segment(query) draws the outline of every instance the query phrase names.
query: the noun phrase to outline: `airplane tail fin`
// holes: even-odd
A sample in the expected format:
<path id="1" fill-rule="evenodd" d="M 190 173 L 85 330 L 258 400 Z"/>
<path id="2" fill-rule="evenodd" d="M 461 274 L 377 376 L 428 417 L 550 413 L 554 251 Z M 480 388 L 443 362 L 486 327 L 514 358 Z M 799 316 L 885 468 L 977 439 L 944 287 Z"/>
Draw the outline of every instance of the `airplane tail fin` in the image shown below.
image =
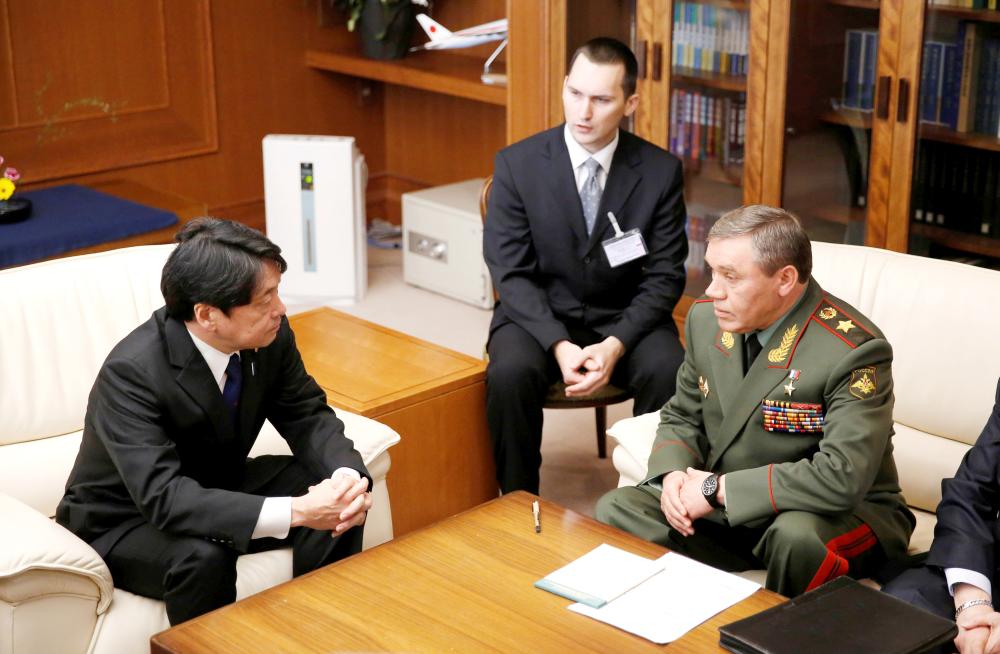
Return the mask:
<path id="1" fill-rule="evenodd" d="M 416 18 L 432 43 L 444 40 L 451 36 L 452 32 L 425 14 L 418 14 Z"/>

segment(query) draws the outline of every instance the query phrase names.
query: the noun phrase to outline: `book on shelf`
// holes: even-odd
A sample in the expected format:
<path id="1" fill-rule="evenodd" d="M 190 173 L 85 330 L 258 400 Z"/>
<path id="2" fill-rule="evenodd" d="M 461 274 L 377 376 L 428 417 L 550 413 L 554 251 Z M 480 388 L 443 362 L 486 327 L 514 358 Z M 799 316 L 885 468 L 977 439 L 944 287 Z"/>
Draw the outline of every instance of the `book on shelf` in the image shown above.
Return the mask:
<path id="1" fill-rule="evenodd" d="M 676 67 L 700 71 L 738 75 L 747 75 L 749 15 L 747 10 L 728 8 L 694 2 L 676 2 L 674 6 L 673 29 L 673 62 Z"/>
<path id="2" fill-rule="evenodd" d="M 1000 236 L 1000 152 L 922 139 L 919 145 L 914 168 L 911 202 L 913 220 L 943 227 L 958 232 L 993 237 Z"/>
<path id="3" fill-rule="evenodd" d="M 937 104 L 940 96 L 941 68 L 944 44 L 939 42 L 925 41 L 923 45 L 923 53 L 920 82 L 919 107 L 919 114 L 921 122 L 937 122 L 938 115 Z"/>
<path id="4" fill-rule="evenodd" d="M 717 160 L 723 167 L 742 163 L 745 135 L 746 103 L 745 94 L 720 91 L 707 92 L 676 88 L 672 91 L 669 118 L 669 150 L 679 157 L 692 160 Z"/>
<path id="5" fill-rule="evenodd" d="M 877 62 L 878 34 L 876 30 L 851 29 L 845 32 L 845 45 L 842 100 L 842 106 L 869 112 L 874 106 L 875 75 Z"/>

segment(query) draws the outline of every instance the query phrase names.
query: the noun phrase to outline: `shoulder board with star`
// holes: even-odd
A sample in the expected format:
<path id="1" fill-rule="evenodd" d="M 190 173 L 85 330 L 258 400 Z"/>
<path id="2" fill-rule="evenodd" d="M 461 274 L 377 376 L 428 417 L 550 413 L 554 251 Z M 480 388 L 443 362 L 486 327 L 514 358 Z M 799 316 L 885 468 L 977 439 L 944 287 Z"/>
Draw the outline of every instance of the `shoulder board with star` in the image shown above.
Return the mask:
<path id="1" fill-rule="evenodd" d="M 824 298 L 813 313 L 812 318 L 832 334 L 854 349 L 875 337 L 862 323 L 840 307 L 832 303 L 828 298 Z"/>

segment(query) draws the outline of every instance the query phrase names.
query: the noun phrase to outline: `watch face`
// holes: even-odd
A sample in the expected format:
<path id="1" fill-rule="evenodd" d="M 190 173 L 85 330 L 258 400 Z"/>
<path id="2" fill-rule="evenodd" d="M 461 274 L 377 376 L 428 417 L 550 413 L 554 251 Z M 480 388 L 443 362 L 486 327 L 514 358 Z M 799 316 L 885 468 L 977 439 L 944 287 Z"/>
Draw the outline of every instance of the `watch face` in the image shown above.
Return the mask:
<path id="1" fill-rule="evenodd" d="M 718 488 L 718 479 L 715 475 L 711 475 L 703 481 L 702 490 L 704 496 L 711 496 L 715 494 Z"/>

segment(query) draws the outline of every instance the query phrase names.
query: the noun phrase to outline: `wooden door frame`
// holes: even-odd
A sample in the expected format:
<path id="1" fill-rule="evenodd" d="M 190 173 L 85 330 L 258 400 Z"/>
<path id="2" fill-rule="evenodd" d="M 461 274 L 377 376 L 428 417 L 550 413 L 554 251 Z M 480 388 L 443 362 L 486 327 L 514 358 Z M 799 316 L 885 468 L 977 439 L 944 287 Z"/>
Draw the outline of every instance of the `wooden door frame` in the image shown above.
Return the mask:
<path id="1" fill-rule="evenodd" d="M 871 243 L 894 251 L 907 252 L 909 248 L 910 205 L 919 111 L 918 99 L 926 7 L 924 3 L 908 2 L 901 0 L 883 0 L 882 4 L 892 6 L 892 13 L 883 10 L 885 21 L 880 26 L 880 38 L 894 37 L 898 38 L 894 89 L 891 95 L 889 119 L 892 129 L 888 168 L 882 175 L 886 185 L 884 192 L 886 203 L 884 237 L 880 243 Z M 898 108 L 903 100 L 899 95 L 902 80 L 908 81 L 908 114 L 905 121 L 898 121 L 897 116 Z"/>

